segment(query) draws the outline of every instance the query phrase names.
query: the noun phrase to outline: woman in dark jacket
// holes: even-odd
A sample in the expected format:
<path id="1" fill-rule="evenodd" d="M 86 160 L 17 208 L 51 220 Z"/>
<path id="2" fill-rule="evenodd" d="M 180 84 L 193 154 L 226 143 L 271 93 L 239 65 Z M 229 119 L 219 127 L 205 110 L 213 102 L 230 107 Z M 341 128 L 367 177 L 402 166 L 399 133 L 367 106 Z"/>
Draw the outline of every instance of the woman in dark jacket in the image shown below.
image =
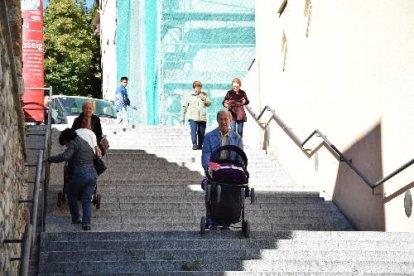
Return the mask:
<path id="1" fill-rule="evenodd" d="M 238 77 L 232 80 L 232 85 L 233 89 L 228 91 L 222 103 L 226 108 L 232 113 L 233 119 L 231 123 L 231 129 L 236 132 L 242 137 L 243 135 L 243 129 L 244 123 L 248 120 L 244 109 L 244 105 L 250 104 L 245 91 L 241 90 L 241 81 Z"/>
<path id="2" fill-rule="evenodd" d="M 74 170 L 73 175 L 70 180 L 67 190 L 69 207 L 73 223 L 77 224 L 82 223 L 83 230 L 91 230 L 91 198 L 95 188 L 97 180 L 97 173 L 94 166 L 94 161 L 95 155 L 93 150 L 87 142 L 78 136 L 74 130 L 67 128 L 60 134 L 59 141 L 60 145 L 66 145 L 66 150 L 62 153 L 48 158 L 48 163 L 57 163 L 71 160 Z M 77 201 L 78 194 L 81 194 L 82 200 L 82 209 L 83 213 L 81 220 L 80 216 Z"/>
<path id="3" fill-rule="evenodd" d="M 83 103 L 82 108 L 82 112 L 74 121 L 72 127 L 73 130 L 76 130 L 80 128 L 87 128 L 91 130 L 95 133 L 97 140 L 97 144 L 99 145 L 102 139 L 103 134 L 102 133 L 102 129 L 99 117 L 93 114 L 95 106 L 94 107 L 94 102 L 88 100 Z"/>
<path id="4" fill-rule="evenodd" d="M 86 100 L 82 105 L 82 111 L 78 117 L 74 121 L 71 129 L 75 131 L 76 130 L 82 128 L 86 128 L 91 130 L 95 133 L 98 147 L 96 147 L 96 155 L 101 156 L 106 153 L 106 149 L 102 148 L 101 141 L 103 136 L 101 124 L 99 117 L 93 114 L 95 107 L 95 103 L 90 100 Z M 72 164 L 72 160 L 69 160 L 65 165 L 64 175 L 65 185 L 63 186 L 66 187 L 70 181 L 74 172 L 74 164 Z M 66 192 L 65 188 L 64 189 L 64 194 Z"/>

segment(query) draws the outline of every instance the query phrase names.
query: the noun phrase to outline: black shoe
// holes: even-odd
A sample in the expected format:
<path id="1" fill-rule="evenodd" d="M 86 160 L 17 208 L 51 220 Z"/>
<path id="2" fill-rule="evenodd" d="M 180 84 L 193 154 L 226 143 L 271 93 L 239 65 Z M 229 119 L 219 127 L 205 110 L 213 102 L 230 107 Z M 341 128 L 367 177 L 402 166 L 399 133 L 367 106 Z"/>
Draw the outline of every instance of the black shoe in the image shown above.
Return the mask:
<path id="1" fill-rule="evenodd" d="M 82 221 L 79 219 L 75 221 L 72 221 L 72 224 L 80 224 Z"/>
<path id="2" fill-rule="evenodd" d="M 91 230 L 91 226 L 89 225 L 83 225 L 82 228 L 84 231 L 88 231 Z"/>
<path id="3" fill-rule="evenodd" d="M 198 146 L 197 145 L 193 145 L 192 149 L 195 150 L 199 149 L 198 148 Z"/>

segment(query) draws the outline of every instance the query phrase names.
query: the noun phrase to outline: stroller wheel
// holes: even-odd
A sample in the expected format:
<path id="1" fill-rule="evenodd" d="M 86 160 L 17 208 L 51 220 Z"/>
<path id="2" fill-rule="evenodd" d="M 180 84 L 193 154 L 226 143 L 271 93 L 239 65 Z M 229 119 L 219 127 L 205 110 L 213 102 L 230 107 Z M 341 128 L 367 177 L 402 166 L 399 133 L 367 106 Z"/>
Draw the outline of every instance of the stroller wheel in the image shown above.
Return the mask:
<path id="1" fill-rule="evenodd" d="M 59 191 L 57 197 L 57 206 L 60 207 L 62 206 L 62 202 L 64 201 L 64 197 L 63 192 Z"/>
<path id="2" fill-rule="evenodd" d="M 251 204 L 255 204 L 256 203 L 256 199 L 255 192 L 254 188 L 251 188 L 250 193 Z"/>
<path id="3" fill-rule="evenodd" d="M 202 216 L 204 217 L 201 217 L 200 226 L 200 234 L 202 235 L 206 233 L 206 217 Z"/>
<path id="4" fill-rule="evenodd" d="M 246 220 L 242 222 L 242 229 L 243 235 L 247 238 L 249 238 L 250 234 L 250 225 L 248 221 Z"/>
<path id="5" fill-rule="evenodd" d="M 94 202 L 96 209 L 100 209 L 101 201 L 101 196 L 102 195 L 98 194 L 94 197 Z"/>

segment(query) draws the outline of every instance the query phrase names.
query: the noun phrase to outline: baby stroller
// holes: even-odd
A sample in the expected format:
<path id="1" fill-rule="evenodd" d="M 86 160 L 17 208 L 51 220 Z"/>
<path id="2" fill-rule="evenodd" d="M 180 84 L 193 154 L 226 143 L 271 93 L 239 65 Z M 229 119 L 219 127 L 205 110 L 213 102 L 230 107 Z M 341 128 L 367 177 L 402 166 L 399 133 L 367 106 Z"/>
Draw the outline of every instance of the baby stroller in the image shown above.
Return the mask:
<path id="1" fill-rule="evenodd" d="M 65 162 L 64 169 L 64 181 L 63 190 L 58 192 L 57 199 L 57 207 L 61 207 L 64 202 L 66 202 L 67 198 L 66 197 L 68 186 L 69 183 L 73 173 L 72 171 L 72 167 L 70 165 L 70 160 L 69 162 Z M 101 201 L 101 195 L 97 193 L 97 184 L 95 187 L 94 194 L 93 194 L 91 202 L 95 205 L 96 209 L 100 209 Z M 78 195 L 78 200 L 80 200 L 82 195 Z"/>
<path id="2" fill-rule="evenodd" d="M 202 216 L 200 224 L 200 233 L 204 234 L 209 226 L 216 226 L 237 228 L 241 228 L 245 237 L 249 237 L 250 233 L 250 227 L 249 223 L 245 218 L 245 198 L 250 197 L 252 205 L 256 202 L 254 188 L 249 189 L 248 182 L 249 175 L 247 169 L 248 160 L 243 150 L 236 146 L 231 145 L 227 145 L 219 148 L 213 152 L 210 158 L 209 167 L 206 177 L 203 181 L 206 192 L 205 201 L 206 199 L 206 217 Z M 240 222 L 242 223 L 241 227 L 231 226 L 231 224 L 235 224 Z M 224 159 L 220 158 L 223 156 L 228 156 Z"/>

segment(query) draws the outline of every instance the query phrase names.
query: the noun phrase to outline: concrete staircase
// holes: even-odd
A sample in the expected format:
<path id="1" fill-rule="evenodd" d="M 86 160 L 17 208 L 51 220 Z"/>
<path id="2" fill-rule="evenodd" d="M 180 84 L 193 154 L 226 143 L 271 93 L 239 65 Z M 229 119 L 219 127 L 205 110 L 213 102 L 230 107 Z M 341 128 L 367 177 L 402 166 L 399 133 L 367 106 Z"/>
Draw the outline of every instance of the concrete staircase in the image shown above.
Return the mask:
<path id="1" fill-rule="evenodd" d="M 332 202 L 323 199 L 315 187 L 301 187 L 294 184 L 278 165 L 261 151 L 245 149 L 249 160 L 250 186 L 256 188 L 257 204 L 246 203 L 246 217 L 251 224 L 251 238 L 245 239 L 239 229 L 210 231 L 202 237 L 198 232 L 201 218 L 204 214 L 204 201 L 200 183 L 203 177 L 200 162 L 201 151 L 192 151 L 187 128 L 175 127 L 137 127 L 124 130 L 114 128 L 105 130 L 112 147 L 105 160 L 109 168 L 99 179 L 98 191 L 102 196 L 101 209 L 93 211 L 91 232 L 82 232 L 79 225 L 71 225 L 67 204 L 57 209 L 57 193 L 62 187 L 62 165 L 53 165 L 48 197 L 48 214 L 46 220 L 46 232 L 41 234 L 40 275 L 73 274 L 104 275 L 132 274 L 171 275 L 237 275 L 241 274 L 272 275 L 342 275 L 375 274 L 401 275 L 414 274 L 414 235 L 407 233 L 357 232 Z M 53 152 L 61 152 L 61 147 L 54 147 Z"/>

